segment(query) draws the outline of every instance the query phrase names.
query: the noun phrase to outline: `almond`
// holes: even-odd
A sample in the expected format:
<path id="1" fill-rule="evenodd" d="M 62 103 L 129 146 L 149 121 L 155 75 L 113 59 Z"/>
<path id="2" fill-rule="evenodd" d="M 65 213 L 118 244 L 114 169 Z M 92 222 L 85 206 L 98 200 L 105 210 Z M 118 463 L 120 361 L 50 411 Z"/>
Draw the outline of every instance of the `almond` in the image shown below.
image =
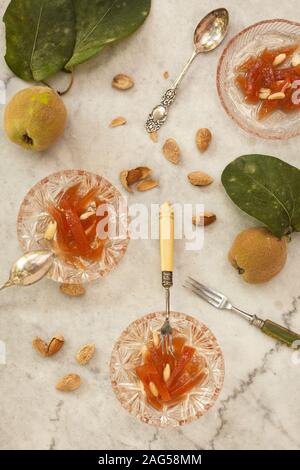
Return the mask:
<path id="1" fill-rule="evenodd" d="M 158 332 L 157 331 L 153 331 L 152 334 L 153 339 L 153 343 L 155 347 L 158 347 L 160 343 L 160 336 Z"/>
<path id="2" fill-rule="evenodd" d="M 208 148 L 210 144 L 212 139 L 212 135 L 210 130 L 206 128 L 200 128 L 196 133 L 196 144 L 201 153 L 205 152 Z"/>
<path id="3" fill-rule="evenodd" d="M 77 297 L 82 296 L 86 293 L 86 289 L 80 284 L 61 284 L 60 287 L 60 291 L 64 294 L 73 297 Z"/>
<path id="4" fill-rule="evenodd" d="M 267 88 L 261 88 L 259 91 L 259 98 L 265 100 L 263 99 L 267 99 L 270 96 L 271 92 L 271 90 Z"/>
<path id="5" fill-rule="evenodd" d="M 163 75 L 164 78 L 167 79 L 169 78 L 169 72 L 167 71 L 165 71 Z"/>
<path id="6" fill-rule="evenodd" d="M 81 384 L 81 380 L 79 375 L 75 374 L 69 374 L 60 379 L 59 381 L 56 385 L 56 389 L 60 391 L 66 392 L 70 392 L 75 390 L 79 388 Z"/>
<path id="7" fill-rule="evenodd" d="M 149 135 L 152 141 L 156 143 L 158 142 L 158 132 L 156 131 L 152 132 Z"/>
<path id="8" fill-rule="evenodd" d="M 273 62 L 273 66 L 277 66 L 283 63 L 286 59 L 287 55 L 285 53 L 281 53 L 279 54 L 274 58 Z"/>
<path id="9" fill-rule="evenodd" d="M 294 54 L 292 58 L 292 62 L 291 62 L 293 67 L 295 67 L 299 65 L 300 65 L 300 56 L 299 52 L 298 52 L 294 53 Z"/>
<path id="10" fill-rule="evenodd" d="M 165 383 L 168 381 L 171 375 L 171 368 L 169 363 L 167 363 L 164 368 L 163 373 L 163 379 Z"/>
<path id="11" fill-rule="evenodd" d="M 47 355 L 48 347 L 47 343 L 40 338 L 38 337 L 36 337 L 32 342 L 33 347 L 35 348 L 38 353 L 44 357 L 48 356 Z"/>
<path id="12" fill-rule="evenodd" d="M 211 224 L 216 220 L 216 216 L 214 213 L 210 212 L 204 212 L 204 214 L 202 215 L 197 216 L 193 216 L 192 221 L 194 225 L 201 226 L 206 226 Z"/>
<path id="13" fill-rule="evenodd" d="M 80 216 L 80 220 L 86 220 L 90 217 L 96 214 L 95 213 L 94 211 L 89 211 L 84 213 Z"/>
<path id="14" fill-rule="evenodd" d="M 112 81 L 112 86 L 117 89 L 122 90 L 127 90 L 133 87 L 134 86 L 134 82 L 132 78 L 130 76 L 123 74 L 119 74 L 115 76 Z"/>
<path id="15" fill-rule="evenodd" d="M 44 234 L 44 239 L 50 241 L 52 241 L 53 240 L 57 230 L 57 225 L 56 221 L 50 221 L 48 225 Z"/>
<path id="16" fill-rule="evenodd" d="M 48 346 L 47 355 L 47 356 L 51 356 L 55 354 L 61 349 L 64 344 L 64 337 L 60 335 L 58 336 L 54 336 L 51 340 Z"/>
<path id="17" fill-rule="evenodd" d="M 163 146 L 163 153 L 166 159 L 174 164 L 178 164 L 180 160 L 181 151 L 177 143 L 174 139 L 170 138 L 168 139 L 167 139 Z"/>
<path id="18" fill-rule="evenodd" d="M 44 357 L 48 357 L 53 355 L 57 353 L 62 347 L 64 343 L 64 337 L 60 335 L 58 336 L 54 336 L 48 344 L 45 341 L 38 337 L 35 338 L 32 343 L 33 347 Z"/>
<path id="19" fill-rule="evenodd" d="M 127 191 L 132 193 L 133 191 L 131 187 L 130 186 L 146 178 L 150 175 L 152 171 L 150 168 L 146 167 L 137 167 L 137 168 L 129 170 L 125 170 L 120 173 L 120 180 L 123 186 Z"/>
<path id="20" fill-rule="evenodd" d="M 147 179 L 149 180 L 145 180 L 139 183 L 137 186 L 138 191 L 146 191 L 154 188 L 158 186 L 160 181 L 152 179 Z"/>
<path id="21" fill-rule="evenodd" d="M 76 356 L 77 362 L 81 365 L 85 365 L 91 360 L 95 353 L 96 349 L 95 344 L 87 344 L 83 346 L 82 346 L 78 352 Z"/>
<path id="22" fill-rule="evenodd" d="M 268 100 L 280 100 L 285 98 L 285 93 L 281 92 L 278 92 L 271 94 L 268 96 Z"/>
<path id="23" fill-rule="evenodd" d="M 191 183 L 192 184 L 196 186 L 206 186 L 212 183 L 213 182 L 213 178 L 207 174 L 203 172 L 199 171 L 196 171 L 189 174 L 188 173 L 188 178 Z"/>
<path id="24" fill-rule="evenodd" d="M 114 128 L 120 126 L 125 125 L 127 122 L 126 118 L 125 118 L 121 116 L 118 117 L 112 120 L 109 126 L 110 128 Z"/>
<path id="25" fill-rule="evenodd" d="M 151 382 L 150 381 L 149 386 L 150 391 L 154 397 L 158 397 L 159 395 L 158 389 L 157 388 L 155 384 L 153 383 L 155 382 Z"/>

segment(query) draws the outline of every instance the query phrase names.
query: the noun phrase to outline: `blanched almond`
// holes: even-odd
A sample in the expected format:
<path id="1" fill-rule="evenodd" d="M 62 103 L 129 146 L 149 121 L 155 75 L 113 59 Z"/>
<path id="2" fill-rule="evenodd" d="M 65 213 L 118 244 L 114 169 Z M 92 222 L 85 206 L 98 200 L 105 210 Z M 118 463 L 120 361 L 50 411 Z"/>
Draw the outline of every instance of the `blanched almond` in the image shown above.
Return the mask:
<path id="1" fill-rule="evenodd" d="M 150 381 L 149 386 L 150 391 L 154 397 L 158 397 L 159 395 L 158 389 L 157 388 L 155 384 L 153 383 L 155 382 L 151 382 Z"/>
<path id="2" fill-rule="evenodd" d="M 95 214 L 95 212 L 91 211 L 89 211 L 84 213 L 80 216 L 80 220 L 87 220 L 87 219 Z"/>
<path id="3" fill-rule="evenodd" d="M 56 385 L 56 389 L 60 391 L 67 392 L 71 392 L 79 388 L 81 384 L 81 380 L 79 375 L 75 374 L 68 374 L 60 380 L 59 381 Z"/>
<path id="4" fill-rule="evenodd" d="M 268 96 L 268 100 L 280 100 L 285 98 L 285 93 L 281 92 L 278 92 L 274 93 Z"/>
<path id="5" fill-rule="evenodd" d="M 120 126 L 125 125 L 127 122 L 126 118 L 125 118 L 121 116 L 118 117 L 112 120 L 109 126 L 110 128 L 114 128 Z"/>
<path id="6" fill-rule="evenodd" d="M 286 59 L 287 55 L 285 53 L 281 53 L 279 54 L 274 58 L 273 62 L 273 66 L 277 66 L 283 63 Z"/>
<path id="7" fill-rule="evenodd" d="M 57 230 L 57 225 L 56 221 L 50 221 L 48 225 L 44 234 L 44 239 L 50 241 L 52 241 L 53 240 Z"/>
<path id="8" fill-rule="evenodd" d="M 209 175 L 203 172 L 199 171 L 196 171 L 189 174 L 188 173 L 188 178 L 191 184 L 195 185 L 196 186 L 206 186 L 212 183 L 213 182 L 213 178 Z"/>
<path id="9" fill-rule="evenodd" d="M 300 56 L 299 52 L 295 52 L 292 58 L 292 62 L 291 62 L 293 67 L 295 67 L 299 65 L 300 65 Z"/>
<path id="10" fill-rule="evenodd" d="M 168 139 L 167 139 L 163 146 L 163 153 L 166 159 L 172 163 L 175 164 L 179 164 L 181 152 L 179 146 L 175 140 L 176 139 L 170 138 Z"/>
<path id="11" fill-rule="evenodd" d="M 122 90 L 127 90 L 133 87 L 134 86 L 134 82 L 132 78 L 130 76 L 123 74 L 119 74 L 115 76 L 112 81 L 112 86 L 117 89 Z"/>
<path id="12" fill-rule="evenodd" d="M 138 191 L 145 191 L 150 190 L 158 186 L 160 181 L 152 179 L 147 179 L 149 180 L 145 180 L 139 183 L 137 186 Z"/>
<path id="13" fill-rule="evenodd" d="M 271 90 L 267 88 L 261 88 L 259 92 L 259 98 L 262 99 L 267 99 L 271 93 Z"/>
<path id="14" fill-rule="evenodd" d="M 164 368 L 163 373 L 163 379 L 165 383 L 168 381 L 171 375 L 171 368 L 169 363 L 167 363 Z"/>
<path id="15" fill-rule="evenodd" d="M 216 215 L 214 213 L 210 212 L 204 212 L 204 214 L 203 215 L 195 216 L 192 217 L 192 221 L 194 225 L 200 226 L 204 225 L 205 226 L 212 224 L 216 219 Z"/>
<path id="16" fill-rule="evenodd" d="M 212 135 L 210 130 L 206 128 L 199 128 L 196 134 L 196 144 L 201 153 L 205 152 L 209 146 L 211 142 L 212 138 Z"/>
<path id="17" fill-rule="evenodd" d="M 154 346 L 157 347 L 159 346 L 160 342 L 160 336 L 158 332 L 154 330 L 152 333 L 153 341 Z"/>
<path id="18" fill-rule="evenodd" d="M 86 293 L 86 289 L 80 284 L 61 284 L 60 287 L 60 291 L 64 294 L 73 297 L 77 297 L 82 296 Z"/>
<path id="19" fill-rule="evenodd" d="M 95 344 L 86 344 L 79 350 L 76 356 L 77 362 L 81 365 L 85 365 L 91 360 L 95 353 L 96 349 Z"/>

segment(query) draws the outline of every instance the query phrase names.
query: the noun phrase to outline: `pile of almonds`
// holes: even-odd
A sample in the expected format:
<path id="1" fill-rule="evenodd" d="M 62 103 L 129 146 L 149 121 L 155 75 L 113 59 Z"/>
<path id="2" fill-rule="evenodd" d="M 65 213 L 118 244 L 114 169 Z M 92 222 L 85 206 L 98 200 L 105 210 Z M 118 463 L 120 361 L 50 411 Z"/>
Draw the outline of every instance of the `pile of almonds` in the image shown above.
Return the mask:
<path id="1" fill-rule="evenodd" d="M 128 192 L 133 193 L 132 188 L 135 184 L 138 191 L 146 191 L 154 188 L 159 185 L 159 181 L 155 179 L 150 178 L 152 171 L 149 167 L 138 167 L 130 170 L 125 170 L 120 173 L 120 180 L 123 186 Z"/>
<path id="2" fill-rule="evenodd" d="M 33 339 L 32 344 L 35 350 L 43 357 L 49 357 L 54 355 L 60 351 L 63 346 L 65 341 L 63 335 L 57 335 L 52 338 L 48 344 L 42 339 L 38 337 Z M 79 388 L 81 384 L 81 379 L 78 374 L 70 373 L 59 380 L 56 385 L 56 389 L 60 391 L 69 392 L 73 391 Z M 95 344 L 90 343 L 81 347 L 77 353 L 76 356 L 77 363 L 80 365 L 87 365 L 90 361 L 94 355 L 96 350 Z"/>

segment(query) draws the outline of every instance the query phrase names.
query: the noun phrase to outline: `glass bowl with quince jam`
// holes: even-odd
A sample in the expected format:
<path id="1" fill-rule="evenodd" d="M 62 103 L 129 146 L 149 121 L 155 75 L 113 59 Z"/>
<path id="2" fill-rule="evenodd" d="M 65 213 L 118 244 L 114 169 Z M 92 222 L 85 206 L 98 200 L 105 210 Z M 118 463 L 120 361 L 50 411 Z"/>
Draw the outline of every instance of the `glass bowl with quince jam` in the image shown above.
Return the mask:
<path id="1" fill-rule="evenodd" d="M 267 20 L 248 27 L 233 38 L 226 47 L 220 59 L 217 74 L 217 86 L 222 105 L 231 118 L 244 130 L 259 137 L 269 139 L 287 139 L 300 134 L 300 24 L 286 20 Z"/>
<path id="2" fill-rule="evenodd" d="M 213 333 L 202 323 L 190 316 L 176 312 L 172 312 L 170 317 L 173 330 L 173 340 L 174 356 L 162 351 L 159 332 L 164 320 L 165 312 L 159 312 L 146 315 L 132 323 L 122 334 L 114 347 L 111 358 L 110 370 L 112 387 L 118 399 L 124 408 L 140 420 L 146 423 L 159 427 L 173 427 L 186 424 L 202 416 L 213 404 L 219 395 L 222 388 L 224 377 L 224 362 L 222 352 Z"/>
<path id="3" fill-rule="evenodd" d="M 71 284 L 79 284 L 93 281 L 106 274 L 117 265 L 125 253 L 129 242 L 128 229 L 128 218 L 126 201 L 118 190 L 107 180 L 102 176 L 83 170 L 65 170 L 50 175 L 39 182 L 27 193 L 21 205 L 18 217 L 17 228 L 18 239 L 22 248 L 25 252 L 37 249 L 48 249 L 54 252 L 56 256 L 48 277 L 57 282 Z M 114 236 L 110 236 L 109 227 L 116 227 Z"/>

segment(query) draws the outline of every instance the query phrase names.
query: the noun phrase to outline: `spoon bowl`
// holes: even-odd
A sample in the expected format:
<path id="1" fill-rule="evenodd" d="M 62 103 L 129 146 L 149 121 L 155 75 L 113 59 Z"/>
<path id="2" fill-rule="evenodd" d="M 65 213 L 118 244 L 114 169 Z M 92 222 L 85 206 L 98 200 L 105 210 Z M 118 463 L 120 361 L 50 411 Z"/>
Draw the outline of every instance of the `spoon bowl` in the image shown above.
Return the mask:
<path id="1" fill-rule="evenodd" d="M 195 30 L 194 37 L 194 45 L 196 53 L 209 52 L 213 50 L 220 45 L 224 38 L 226 34 L 228 29 L 229 19 L 229 15 L 228 11 L 224 8 L 219 8 L 211 12 L 200 21 Z"/>

